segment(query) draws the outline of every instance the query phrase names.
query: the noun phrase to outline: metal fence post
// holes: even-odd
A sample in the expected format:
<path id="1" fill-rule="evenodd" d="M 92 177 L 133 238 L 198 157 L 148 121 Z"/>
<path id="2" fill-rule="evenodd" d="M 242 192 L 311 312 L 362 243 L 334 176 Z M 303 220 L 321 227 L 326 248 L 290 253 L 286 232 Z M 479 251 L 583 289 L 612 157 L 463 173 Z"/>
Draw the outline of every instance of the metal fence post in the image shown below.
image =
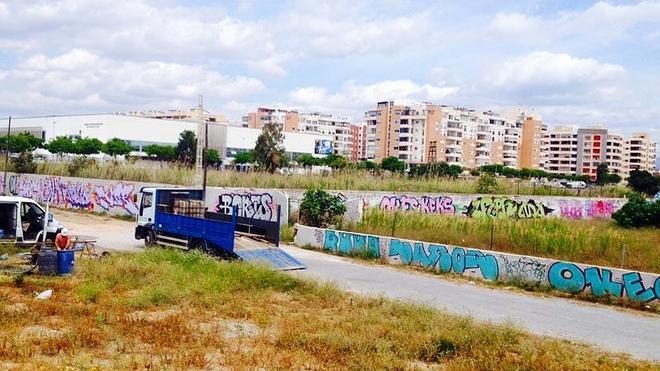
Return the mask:
<path id="1" fill-rule="evenodd" d="M 391 237 L 394 237 L 395 230 L 396 224 L 398 214 L 399 213 L 395 211 L 394 214 L 393 223 L 392 221 Z"/>
<path id="2" fill-rule="evenodd" d="M 625 243 L 622 247 L 621 267 L 623 269 L 624 269 L 625 263 L 626 250 L 626 246 Z"/>

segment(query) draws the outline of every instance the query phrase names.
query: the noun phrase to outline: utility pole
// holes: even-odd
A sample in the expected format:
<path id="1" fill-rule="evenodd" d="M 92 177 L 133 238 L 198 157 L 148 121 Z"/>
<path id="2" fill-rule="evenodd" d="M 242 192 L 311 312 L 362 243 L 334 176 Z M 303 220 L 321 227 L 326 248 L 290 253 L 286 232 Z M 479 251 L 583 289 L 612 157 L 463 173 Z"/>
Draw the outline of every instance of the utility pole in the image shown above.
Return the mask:
<path id="1" fill-rule="evenodd" d="M 203 176 L 202 191 L 203 189 L 202 197 L 205 201 L 206 193 L 207 182 L 208 154 L 208 124 L 205 120 L 204 127 L 204 139 L 203 162 Z"/>
<path id="2" fill-rule="evenodd" d="M 8 183 L 7 174 L 8 170 L 9 154 L 9 138 L 11 131 L 11 120 L 12 120 L 11 116 L 9 116 L 8 121 L 8 126 L 6 139 L 5 154 L 5 164 L 3 180 L 3 195 L 8 195 L 7 189 Z"/>
<path id="3" fill-rule="evenodd" d="M 204 130 L 203 107 L 203 97 L 201 94 L 199 97 L 199 104 L 198 108 L 199 112 L 198 125 L 196 136 L 197 140 L 196 153 L 196 160 L 195 164 L 196 168 L 195 177 L 195 186 L 202 186 L 203 180 L 203 169 L 204 149 L 203 136 Z"/>

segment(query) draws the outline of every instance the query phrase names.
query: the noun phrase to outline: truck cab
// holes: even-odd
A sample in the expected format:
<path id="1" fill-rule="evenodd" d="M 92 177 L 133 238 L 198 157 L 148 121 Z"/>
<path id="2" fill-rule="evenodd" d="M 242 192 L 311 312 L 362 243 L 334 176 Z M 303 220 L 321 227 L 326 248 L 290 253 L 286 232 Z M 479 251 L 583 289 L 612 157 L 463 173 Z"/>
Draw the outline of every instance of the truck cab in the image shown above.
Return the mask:
<path id="1" fill-rule="evenodd" d="M 54 217 L 52 213 L 46 213 L 42 206 L 32 199 L 22 197 L 6 196 L 0 196 L 0 240 L 27 245 L 33 244 L 39 241 L 43 240 L 44 226 L 47 239 L 54 240 L 55 237 L 63 227 Z"/>

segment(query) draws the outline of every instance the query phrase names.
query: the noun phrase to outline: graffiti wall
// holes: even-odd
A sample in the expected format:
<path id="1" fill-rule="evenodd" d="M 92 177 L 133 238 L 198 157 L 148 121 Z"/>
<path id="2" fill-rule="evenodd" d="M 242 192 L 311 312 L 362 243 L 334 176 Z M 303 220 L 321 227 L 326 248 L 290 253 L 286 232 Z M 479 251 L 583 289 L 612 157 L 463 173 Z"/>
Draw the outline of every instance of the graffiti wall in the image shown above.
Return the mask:
<path id="1" fill-rule="evenodd" d="M 549 285 L 555 289 L 571 294 L 586 293 L 596 296 L 610 295 L 620 298 L 627 298 L 645 303 L 660 300 L 660 275 L 605 267 L 594 266 L 534 257 L 503 253 L 492 251 L 373 235 L 369 235 L 296 225 L 295 244 L 299 246 L 309 246 L 339 254 L 367 254 L 375 258 L 380 258 L 391 264 L 401 264 L 418 266 L 423 268 L 471 276 L 488 280 L 499 280 L 503 281 L 518 280 Z"/>
<path id="2" fill-rule="evenodd" d="M 7 189 L 11 195 L 30 198 L 57 207 L 109 213 L 113 214 L 136 215 L 139 210 L 134 200 L 134 196 L 143 184 L 132 182 L 98 180 L 52 176 L 16 174 L 12 174 L 7 177 Z"/>
<path id="3" fill-rule="evenodd" d="M 48 203 L 53 206 L 57 207 L 109 213 L 115 215 L 138 215 L 139 207 L 134 201 L 134 197 L 142 187 L 153 186 L 176 187 L 171 185 L 153 184 L 136 182 L 93 179 L 26 174 L 10 174 L 7 178 L 8 191 L 12 195 L 31 198 L 43 203 Z M 282 191 L 270 189 L 241 189 L 214 187 L 208 187 L 206 205 L 212 211 L 230 213 L 233 207 L 236 207 L 240 216 L 275 221 L 277 216 L 277 205 L 281 205 L 282 223 L 288 223 L 288 196 Z M 0 185 L 4 186 L 4 178 L 0 173 Z"/>
<path id="4" fill-rule="evenodd" d="M 281 222 L 284 226 L 288 221 L 289 210 L 288 205 L 288 195 L 280 190 L 272 189 L 236 189 L 211 187 L 207 190 L 206 203 L 211 211 L 227 214 L 231 213 L 232 208 L 236 208 L 238 212 L 238 216 L 271 221 L 277 221 L 278 204 L 280 208 Z"/>
<path id="5" fill-rule="evenodd" d="M 432 194 L 395 194 L 380 192 L 342 192 L 349 201 L 359 199 L 362 203 L 354 203 L 348 207 L 353 216 L 361 213 L 350 208 L 377 208 L 388 211 L 409 211 L 433 214 L 457 215 L 470 217 L 481 216 L 488 216 L 498 218 L 513 218 L 524 219 L 550 217 L 558 217 L 574 219 L 608 218 L 627 201 L 622 198 L 588 198 L 566 197 L 529 196 L 483 195 L 447 194 L 440 195 Z"/>

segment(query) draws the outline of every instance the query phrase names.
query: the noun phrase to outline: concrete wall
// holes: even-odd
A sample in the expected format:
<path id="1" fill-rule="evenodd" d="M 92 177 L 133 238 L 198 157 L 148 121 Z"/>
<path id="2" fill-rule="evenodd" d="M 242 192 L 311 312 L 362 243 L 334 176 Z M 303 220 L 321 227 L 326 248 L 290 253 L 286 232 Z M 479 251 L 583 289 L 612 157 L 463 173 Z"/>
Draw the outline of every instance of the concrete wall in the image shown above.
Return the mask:
<path id="1" fill-rule="evenodd" d="M 434 214 L 462 215 L 467 216 L 488 215 L 496 217 L 512 217 L 524 219 L 528 218 L 557 217 L 575 219 L 608 218 L 628 201 L 624 198 L 596 198 L 553 196 L 519 196 L 497 195 L 478 195 L 439 193 L 401 193 L 366 191 L 341 191 L 336 193 L 347 201 L 348 214 L 352 217 L 362 215 L 362 209 L 373 207 L 385 210 L 396 210 L 413 211 Z M 302 198 L 304 191 L 300 190 L 288 190 L 291 200 L 292 212 L 297 212 L 295 206 L 299 204 L 298 199 Z M 357 199 L 362 202 L 353 202 Z"/>
<path id="2" fill-rule="evenodd" d="M 427 213 L 470 216 L 481 215 L 490 215 L 498 217 L 535 218 L 554 216 L 573 219 L 608 218 L 625 203 L 627 199 L 530 196 L 513 196 L 409 193 L 401 194 L 388 192 L 346 191 L 331 191 L 343 199 L 347 206 L 346 220 L 360 221 L 365 208 L 375 207 L 387 210 L 403 210 Z M 90 211 L 105 212 L 116 215 L 134 215 L 139 211 L 132 199 L 142 186 L 173 186 L 161 184 L 27 174 L 10 174 L 8 183 L 11 194 L 29 197 L 63 208 L 85 209 Z M 208 187 L 206 205 L 213 211 L 228 211 L 230 205 L 238 207 L 240 215 L 271 220 L 276 220 L 276 205 L 281 205 L 282 224 L 287 224 L 291 216 L 295 222 L 305 190 L 291 190 L 244 188 Z"/>
<path id="3" fill-rule="evenodd" d="M 390 264 L 401 264 L 417 266 L 428 269 L 465 275 L 483 279 L 504 281 L 517 280 L 545 284 L 563 292 L 575 294 L 585 293 L 597 296 L 609 295 L 641 302 L 657 302 L 660 298 L 660 275 L 656 274 L 567 262 L 544 258 L 511 254 L 440 244 L 347 232 L 296 225 L 295 245 L 308 246 L 338 254 L 369 252 L 372 256 L 380 258 Z"/>
<path id="4" fill-rule="evenodd" d="M 8 174 L 8 189 L 11 195 L 26 197 L 61 208 L 83 210 L 108 213 L 114 215 L 136 215 L 139 211 L 139 206 L 133 201 L 133 197 L 144 186 L 158 186 L 175 187 L 175 186 L 151 183 L 94 179 L 27 174 Z M 259 189 L 208 187 L 206 198 L 206 204 L 209 210 L 230 213 L 231 207 L 236 206 L 240 216 L 252 217 L 267 220 L 277 220 L 277 205 L 281 206 L 282 225 L 288 223 L 288 197 L 285 192 L 274 189 Z M 4 177 L 0 174 L 0 185 L 4 186 Z"/>

